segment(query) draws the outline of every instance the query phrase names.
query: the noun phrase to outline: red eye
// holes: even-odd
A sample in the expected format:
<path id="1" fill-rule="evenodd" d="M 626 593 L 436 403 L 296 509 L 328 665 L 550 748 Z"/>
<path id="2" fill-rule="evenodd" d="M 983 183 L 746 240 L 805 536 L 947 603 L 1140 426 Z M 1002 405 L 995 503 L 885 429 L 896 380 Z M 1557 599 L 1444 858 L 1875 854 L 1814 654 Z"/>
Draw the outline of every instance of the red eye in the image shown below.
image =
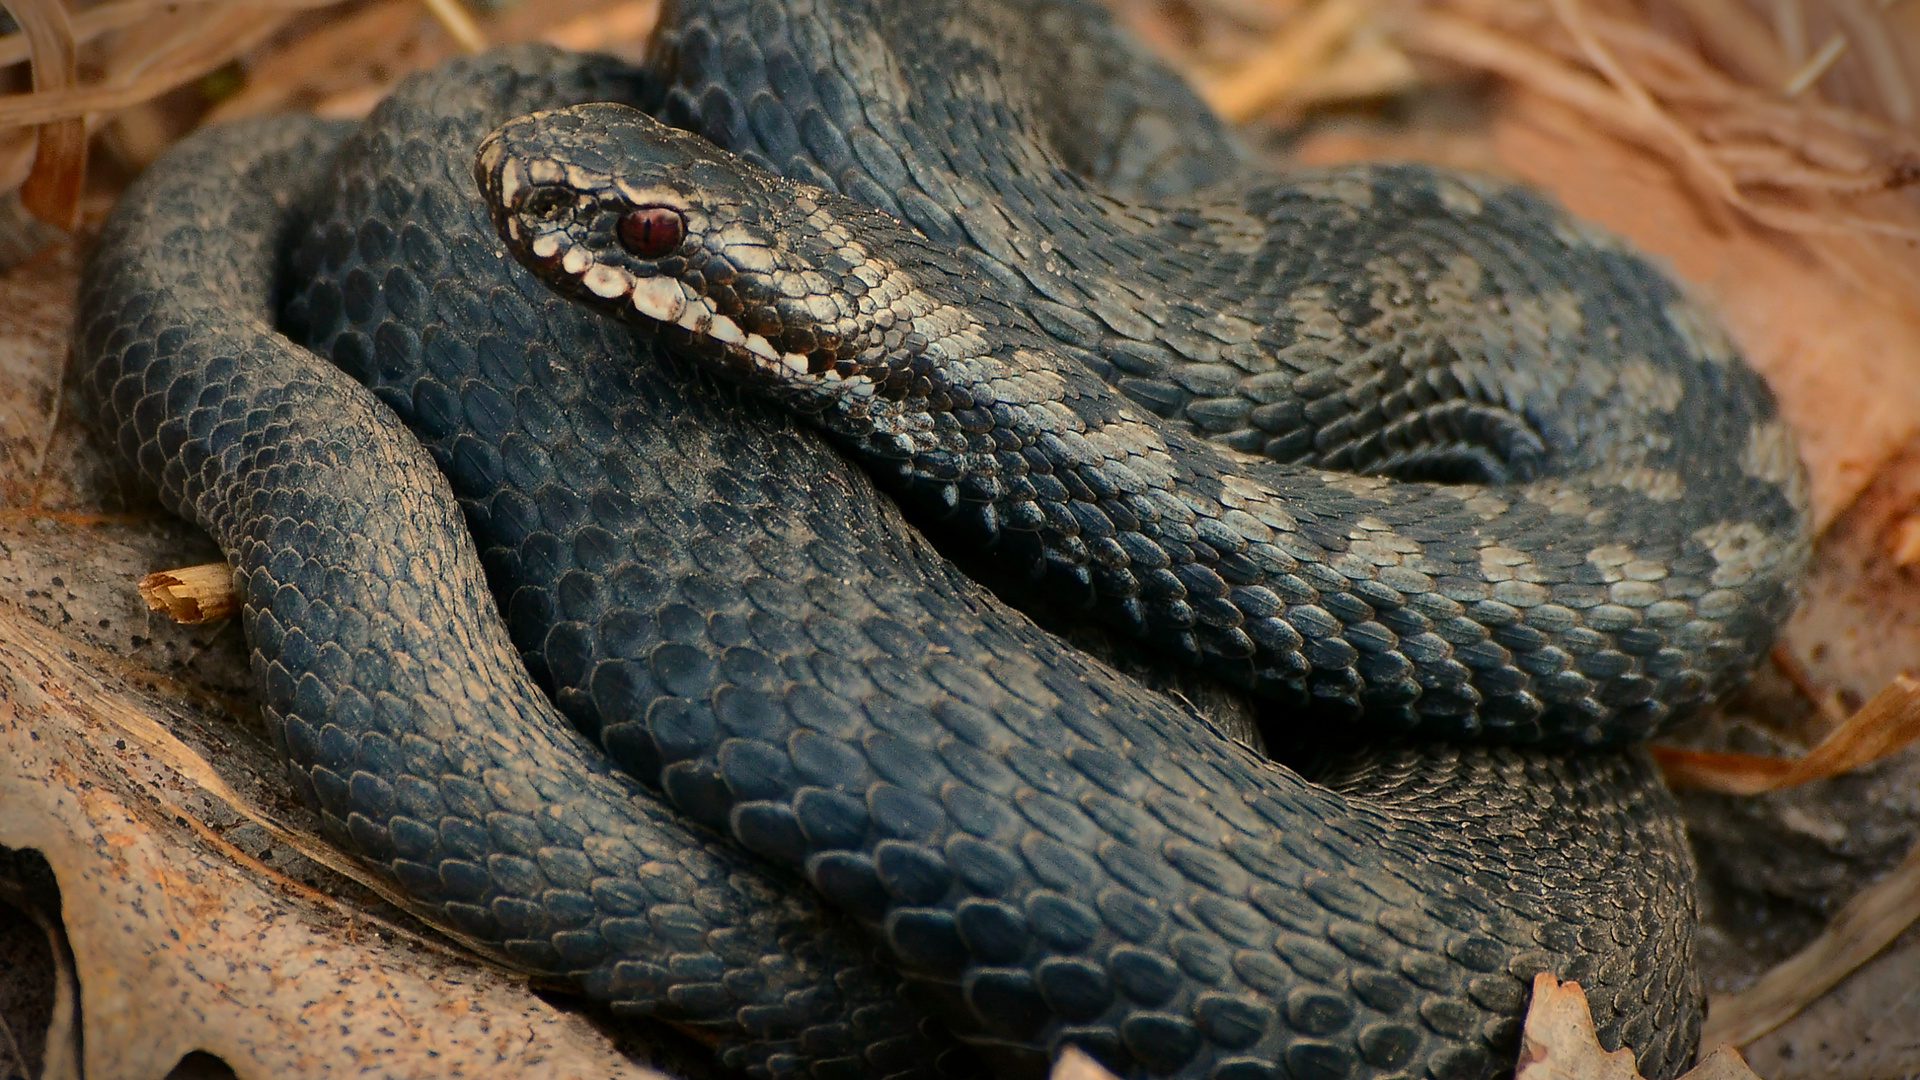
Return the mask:
<path id="1" fill-rule="evenodd" d="M 672 208 L 663 206 L 643 206 L 628 212 L 618 221 L 617 232 L 621 244 L 635 256 L 645 259 L 656 259 L 668 255 L 678 247 L 685 235 L 685 223 L 680 214 Z"/>

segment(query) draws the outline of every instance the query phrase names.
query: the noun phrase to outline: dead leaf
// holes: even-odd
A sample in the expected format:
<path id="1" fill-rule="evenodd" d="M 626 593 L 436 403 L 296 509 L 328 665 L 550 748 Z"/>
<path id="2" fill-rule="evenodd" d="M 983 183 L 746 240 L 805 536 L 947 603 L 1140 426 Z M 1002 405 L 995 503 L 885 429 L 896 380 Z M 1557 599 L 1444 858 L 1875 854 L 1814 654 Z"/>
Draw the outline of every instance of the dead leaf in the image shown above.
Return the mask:
<path id="1" fill-rule="evenodd" d="M 1516 1080 L 1641 1080 L 1631 1051 L 1625 1048 L 1608 1053 L 1599 1046 L 1586 998 L 1577 982 L 1561 983 L 1543 971 L 1534 978 L 1533 995 L 1524 1026 Z"/>
<path id="2" fill-rule="evenodd" d="M 1050 1074 L 1050 1080 L 1117 1080 L 1114 1075 L 1093 1058 L 1076 1047 L 1068 1046 L 1056 1061 Z"/>
<path id="3" fill-rule="evenodd" d="M 1524 1024 L 1516 1080 L 1642 1080 L 1629 1049 L 1607 1052 L 1599 1046 L 1585 995 L 1577 982 L 1562 983 L 1543 971 L 1535 976 L 1531 1004 Z M 1721 1045 L 1679 1080 L 1757 1080 L 1736 1051 Z"/>

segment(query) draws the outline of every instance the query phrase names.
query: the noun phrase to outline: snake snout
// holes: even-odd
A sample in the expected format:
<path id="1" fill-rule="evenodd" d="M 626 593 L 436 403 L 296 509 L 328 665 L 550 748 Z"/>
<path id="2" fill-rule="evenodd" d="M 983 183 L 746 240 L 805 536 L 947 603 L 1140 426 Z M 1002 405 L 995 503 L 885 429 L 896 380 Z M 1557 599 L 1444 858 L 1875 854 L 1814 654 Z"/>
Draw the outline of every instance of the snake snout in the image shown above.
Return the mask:
<path id="1" fill-rule="evenodd" d="M 496 131 L 483 140 L 475 156 L 474 177 L 498 233 L 523 258 L 533 258 L 532 248 L 544 233 L 550 237 L 540 246 L 553 246 L 550 229 L 538 227 L 535 223 L 550 222 L 566 193 L 549 184 L 537 184 L 525 158 L 514 152 L 504 131 Z"/>

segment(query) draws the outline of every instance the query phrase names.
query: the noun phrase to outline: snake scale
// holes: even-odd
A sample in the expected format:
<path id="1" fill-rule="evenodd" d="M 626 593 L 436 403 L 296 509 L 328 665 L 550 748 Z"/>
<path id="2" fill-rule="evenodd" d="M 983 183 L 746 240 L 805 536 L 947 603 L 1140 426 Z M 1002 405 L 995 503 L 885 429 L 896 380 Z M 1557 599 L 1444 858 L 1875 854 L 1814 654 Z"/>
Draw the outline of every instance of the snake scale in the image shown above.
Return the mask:
<path id="1" fill-rule="evenodd" d="M 1088 2 L 689 0 L 667 14 L 646 67 L 527 48 L 460 61 L 406 82 L 360 126 L 287 116 L 205 129 L 165 156 L 123 196 L 83 274 L 75 347 L 101 430 L 171 508 L 208 528 L 230 558 L 269 731 L 331 837 L 387 877 L 420 913 L 492 956 L 701 1035 L 752 1076 L 1028 1075 L 1073 1043 L 1127 1076 L 1476 1078 L 1510 1072 L 1531 976 L 1579 979 L 1606 1045 L 1631 1045 L 1649 1077 L 1677 1074 L 1694 1053 L 1702 996 L 1692 965 L 1693 870 L 1671 802 L 1635 740 L 1739 676 L 1786 607 L 1807 546 L 1804 478 L 1766 391 L 1697 308 L 1623 247 L 1517 189 L 1407 165 L 1265 176 L 1196 98 Z M 1246 692 L 1310 778 L 1222 737 L 1207 716 L 1069 647 L 960 573 L 951 556 L 1049 622 L 1101 626 L 1116 645 Z"/>

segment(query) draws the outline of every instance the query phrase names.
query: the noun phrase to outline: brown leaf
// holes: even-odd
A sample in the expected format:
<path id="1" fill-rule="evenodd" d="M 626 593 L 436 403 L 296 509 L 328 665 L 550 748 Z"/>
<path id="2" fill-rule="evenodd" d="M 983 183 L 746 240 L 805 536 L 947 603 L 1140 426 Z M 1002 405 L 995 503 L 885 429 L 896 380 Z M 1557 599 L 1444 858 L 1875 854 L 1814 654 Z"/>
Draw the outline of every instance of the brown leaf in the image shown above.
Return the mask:
<path id="1" fill-rule="evenodd" d="M 1535 976 L 1532 1001 L 1524 1025 L 1516 1080 L 1641 1080 L 1631 1050 L 1604 1051 L 1598 1043 L 1585 994 L 1576 982 L 1561 983 L 1546 972 Z M 1746 1066 L 1737 1051 L 1722 1045 L 1679 1080 L 1758 1080 Z"/>
<path id="2" fill-rule="evenodd" d="M 1561 983 L 1545 972 L 1535 975 L 1532 1001 L 1526 1018 L 1515 1080 L 1641 1080 L 1630 1049 L 1608 1052 L 1599 1047 L 1586 998 L 1577 982 Z"/>
<path id="3" fill-rule="evenodd" d="M 1091 1057 L 1076 1047 L 1068 1046 L 1056 1061 L 1050 1075 L 1050 1080 L 1116 1080 L 1113 1074 Z"/>

